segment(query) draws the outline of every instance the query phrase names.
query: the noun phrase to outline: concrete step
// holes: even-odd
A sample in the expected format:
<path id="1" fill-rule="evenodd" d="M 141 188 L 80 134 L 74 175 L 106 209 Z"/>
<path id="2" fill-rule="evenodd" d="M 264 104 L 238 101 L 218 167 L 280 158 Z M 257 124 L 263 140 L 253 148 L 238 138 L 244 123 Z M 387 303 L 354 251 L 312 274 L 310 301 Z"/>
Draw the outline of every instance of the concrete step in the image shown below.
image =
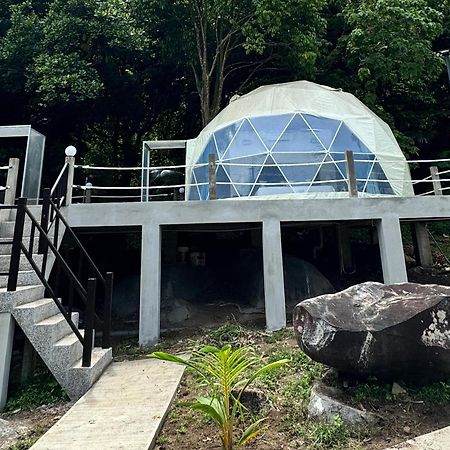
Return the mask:
<path id="1" fill-rule="evenodd" d="M 14 315 L 16 317 L 20 315 L 23 319 L 22 324 L 26 321 L 30 322 L 30 325 L 35 324 L 60 313 L 59 309 L 53 299 L 47 298 L 43 298 L 41 299 L 32 301 L 21 305 L 16 307 Z"/>
<path id="2" fill-rule="evenodd" d="M 4 221 L 0 223 L 0 237 L 6 238 L 14 236 L 15 221 Z M 26 220 L 24 226 L 23 236 L 28 237 L 31 235 L 31 222 L 30 220 Z M 36 231 L 35 229 L 35 235 L 36 233 L 37 229 Z"/>
<path id="3" fill-rule="evenodd" d="M 52 359 L 60 369 L 59 370 L 67 373 L 72 366 L 82 357 L 83 348 L 81 343 L 76 335 L 73 332 L 63 337 L 53 345 L 52 354 Z M 84 330 L 80 330 L 80 334 L 84 337 Z"/>
<path id="4" fill-rule="evenodd" d="M 12 237 L 6 238 L 2 237 L 4 238 L 0 238 L 0 255 L 10 255 L 11 253 L 12 245 L 10 244 L 12 241 Z M 23 240 L 23 242 L 27 249 L 29 248 L 30 242 L 30 238 L 26 236 Z M 38 248 L 38 239 L 35 235 L 34 242 L 34 246 L 33 251 L 36 252 Z"/>
<path id="5" fill-rule="evenodd" d="M 82 360 L 80 358 L 69 371 L 67 379 L 68 384 L 65 387 L 66 391 L 71 399 L 78 399 L 93 385 L 112 361 L 112 349 L 110 348 L 106 349 L 94 348 L 92 355 L 91 367 L 82 367 Z"/>
<path id="6" fill-rule="evenodd" d="M 36 323 L 34 327 L 34 331 L 36 334 L 39 341 L 40 339 L 39 345 L 44 345 L 48 352 L 53 345 L 64 337 L 72 333 L 72 330 L 69 325 L 65 318 L 60 312 L 54 315 Z"/>
<path id="7" fill-rule="evenodd" d="M 23 271 L 19 271 L 18 278 L 18 286 L 28 286 L 37 285 L 41 283 L 39 278 L 36 273 L 32 270 L 27 270 Z M 8 279 L 8 275 L 0 275 L 0 288 L 3 288 L 7 286 Z"/>
<path id="8" fill-rule="evenodd" d="M 43 298 L 44 294 L 44 287 L 41 285 L 33 285 L 29 286 L 18 286 L 17 290 L 15 291 L 8 292 L 5 287 L 0 288 L 0 295 L 2 300 L 0 303 L 0 312 L 7 312 L 11 313 L 13 309 L 20 305 L 35 301 Z"/>
<path id="9" fill-rule="evenodd" d="M 0 255 L 0 272 L 5 272 L 9 271 L 10 261 L 10 255 Z M 20 261 L 19 270 L 25 271 L 29 270 L 33 270 L 31 264 L 25 255 L 21 255 Z M 43 259 L 43 255 L 37 254 L 33 254 L 33 261 L 37 264 L 39 268 L 41 268 Z"/>

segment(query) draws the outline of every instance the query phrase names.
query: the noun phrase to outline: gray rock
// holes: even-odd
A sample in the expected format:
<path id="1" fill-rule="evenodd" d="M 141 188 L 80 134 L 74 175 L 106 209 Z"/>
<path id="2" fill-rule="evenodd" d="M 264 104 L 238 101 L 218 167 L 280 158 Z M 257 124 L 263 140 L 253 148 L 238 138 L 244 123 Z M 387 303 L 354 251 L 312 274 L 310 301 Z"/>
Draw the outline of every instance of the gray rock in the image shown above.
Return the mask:
<path id="1" fill-rule="evenodd" d="M 336 294 L 324 295 L 303 301 L 296 306 L 294 313 L 294 328 L 299 345 L 312 359 L 338 369 L 340 372 L 354 376 L 375 376 L 379 379 L 389 381 L 402 380 L 417 383 L 425 383 L 435 380 L 446 380 L 450 378 L 450 287 L 445 286 L 404 283 L 391 286 L 367 281 Z"/>
<path id="2" fill-rule="evenodd" d="M 0 420 L 0 444 L 5 443 L 3 442 L 8 442 L 10 439 L 17 438 L 20 434 L 8 421 L 1 419 Z"/>
<path id="3" fill-rule="evenodd" d="M 336 416 L 339 416 L 346 425 L 351 426 L 357 426 L 374 424 L 378 422 L 379 418 L 375 415 L 369 412 L 358 409 L 348 405 L 341 400 L 342 393 L 339 389 L 326 386 L 320 383 L 316 383 L 312 389 L 310 399 L 308 406 L 308 416 L 312 419 L 328 422 L 332 422 Z"/>

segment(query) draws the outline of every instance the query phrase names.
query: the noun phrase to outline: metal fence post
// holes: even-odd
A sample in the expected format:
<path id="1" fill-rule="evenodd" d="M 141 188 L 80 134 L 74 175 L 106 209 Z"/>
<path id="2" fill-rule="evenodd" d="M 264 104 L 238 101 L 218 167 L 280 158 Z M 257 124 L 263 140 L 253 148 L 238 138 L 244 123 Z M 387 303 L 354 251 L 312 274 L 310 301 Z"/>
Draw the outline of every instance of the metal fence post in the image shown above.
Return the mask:
<path id="1" fill-rule="evenodd" d="M 105 288 L 104 309 L 104 313 L 103 317 L 104 323 L 103 329 L 102 346 L 103 348 L 107 348 L 111 347 L 111 319 L 112 305 L 113 283 L 113 272 L 107 272 L 105 278 Z"/>
<path id="2" fill-rule="evenodd" d="M 49 218 L 50 209 L 50 205 L 51 189 L 47 188 L 43 190 L 43 201 L 41 213 L 41 227 L 47 234 L 48 230 Z M 45 236 L 39 235 L 38 252 L 39 254 L 43 254 L 47 252 L 47 241 Z"/>
<path id="3" fill-rule="evenodd" d="M 91 363 L 94 333 L 95 315 L 96 279 L 94 278 L 89 278 L 87 288 L 87 299 L 85 319 L 85 328 L 84 333 L 83 344 L 82 367 L 90 367 Z"/>
<path id="4" fill-rule="evenodd" d="M 442 195 L 442 188 L 438 169 L 435 165 L 430 167 L 431 178 L 432 178 L 434 194 L 437 195 Z"/>
<path id="5" fill-rule="evenodd" d="M 351 151 L 345 151 L 346 167 L 347 174 L 348 180 L 348 189 L 350 197 L 358 197 L 357 183 L 356 178 L 355 166 L 353 152 Z"/>
<path id="6" fill-rule="evenodd" d="M 213 200 L 217 199 L 217 193 L 216 170 L 216 161 L 215 156 L 214 154 L 210 154 L 208 160 L 208 174 L 209 200 Z"/>
<path id="7" fill-rule="evenodd" d="M 6 185 L 7 189 L 5 193 L 4 202 L 5 205 L 14 205 L 15 201 L 17 186 L 18 175 L 20 162 L 19 158 L 9 158 L 9 167 L 7 175 Z"/>
<path id="8" fill-rule="evenodd" d="M 7 287 L 7 291 L 15 291 L 17 287 L 17 283 L 20 263 L 21 249 L 21 245 L 23 238 L 23 234 L 25 218 L 25 210 L 27 203 L 27 199 L 22 197 L 18 199 L 16 219 L 15 223 L 13 241 L 10 262 L 8 281 Z"/>

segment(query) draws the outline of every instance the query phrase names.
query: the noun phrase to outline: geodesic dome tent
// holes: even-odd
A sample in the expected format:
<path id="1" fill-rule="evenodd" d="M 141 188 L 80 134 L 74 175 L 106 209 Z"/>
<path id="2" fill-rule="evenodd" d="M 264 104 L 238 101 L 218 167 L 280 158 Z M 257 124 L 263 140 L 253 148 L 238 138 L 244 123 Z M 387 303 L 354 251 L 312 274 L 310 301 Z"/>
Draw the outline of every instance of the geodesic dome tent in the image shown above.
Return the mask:
<path id="1" fill-rule="evenodd" d="M 345 151 L 353 151 L 358 191 L 361 196 L 407 196 L 414 195 L 407 162 L 389 126 L 354 96 L 348 93 L 306 81 L 264 86 L 231 101 L 229 105 L 204 128 L 197 138 L 187 142 L 186 165 L 187 198 L 191 200 L 208 200 L 208 155 L 214 155 L 216 162 L 217 198 L 250 197 L 278 198 L 291 197 L 348 197 L 348 186 L 345 159 Z"/>

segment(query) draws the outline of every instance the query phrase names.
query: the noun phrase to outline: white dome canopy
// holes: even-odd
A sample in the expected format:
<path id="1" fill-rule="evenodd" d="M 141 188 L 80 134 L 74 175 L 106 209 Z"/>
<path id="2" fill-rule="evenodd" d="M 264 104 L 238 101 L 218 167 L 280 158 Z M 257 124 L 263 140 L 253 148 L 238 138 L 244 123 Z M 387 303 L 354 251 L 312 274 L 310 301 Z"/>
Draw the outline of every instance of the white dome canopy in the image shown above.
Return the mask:
<path id="1" fill-rule="evenodd" d="M 360 195 L 385 195 L 410 196 L 414 194 L 407 162 L 389 126 L 354 96 L 348 93 L 306 81 L 299 81 L 282 84 L 263 86 L 243 96 L 233 98 L 229 105 L 204 128 L 197 138 L 188 141 L 186 157 L 186 182 L 190 187 L 188 198 L 206 200 L 208 196 L 208 170 L 206 165 L 209 154 L 214 154 L 217 161 L 217 188 L 218 198 L 242 197 L 340 197 L 348 195 L 347 177 L 344 159 L 346 149 L 354 152 L 357 183 Z"/>

